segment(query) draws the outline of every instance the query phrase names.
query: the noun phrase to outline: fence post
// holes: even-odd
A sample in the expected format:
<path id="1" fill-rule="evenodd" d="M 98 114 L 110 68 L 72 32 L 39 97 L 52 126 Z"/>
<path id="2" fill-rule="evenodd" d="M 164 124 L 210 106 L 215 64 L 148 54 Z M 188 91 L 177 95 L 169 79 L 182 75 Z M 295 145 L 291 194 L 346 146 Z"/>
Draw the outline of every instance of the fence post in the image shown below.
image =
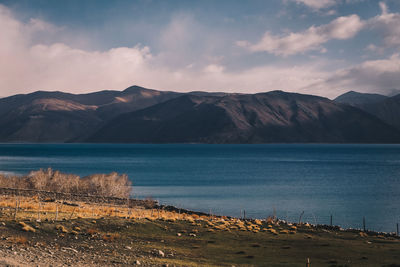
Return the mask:
<path id="1" fill-rule="evenodd" d="M 74 207 L 72 212 L 68 220 L 71 220 L 73 215 L 74 215 L 74 214 L 76 207 Z"/>
<path id="2" fill-rule="evenodd" d="M 365 217 L 363 217 L 363 229 L 364 233 L 366 230 L 366 226 Z"/>
<path id="3" fill-rule="evenodd" d="M 40 213 L 42 205 L 40 198 L 39 199 L 39 204 L 37 217 L 37 221 L 40 222 L 41 221 L 40 218 Z"/>
<path id="4" fill-rule="evenodd" d="M 14 220 L 15 220 L 17 215 L 18 209 L 18 200 L 16 200 L 15 211 L 14 216 Z"/>
<path id="5" fill-rule="evenodd" d="M 330 225 L 332 228 L 333 224 L 333 217 L 334 216 L 330 215 Z"/>
<path id="6" fill-rule="evenodd" d="M 40 213 L 42 205 L 41 201 L 41 197 L 40 194 L 37 195 L 38 199 L 38 209 L 37 220 L 38 222 L 42 221 L 40 219 Z"/>
<path id="7" fill-rule="evenodd" d="M 301 220 L 304 213 L 304 211 L 302 211 L 302 213 L 300 215 L 298 224 L 301 224 Z"/>
<path id="8" fill-rule="evenodd" d="M 397 236 L 399 236 L 399 223 L 396 224 L 397 232 Z"/>

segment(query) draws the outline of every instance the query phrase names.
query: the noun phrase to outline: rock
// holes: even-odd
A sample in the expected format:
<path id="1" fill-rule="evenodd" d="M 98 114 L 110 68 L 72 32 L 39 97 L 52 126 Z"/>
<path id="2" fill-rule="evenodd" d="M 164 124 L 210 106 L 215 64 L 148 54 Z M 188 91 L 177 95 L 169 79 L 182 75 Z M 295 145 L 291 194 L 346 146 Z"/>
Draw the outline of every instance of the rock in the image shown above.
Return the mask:
<path id="1" fill-rule="evenodd" d="M 36 230 L 32 227 L 23 222 L 19 222 L 19 225 L 22 226 L 22 230 L 28 232 L 36 232 Z"/>
<path id="2" fill-rule="evenodd" d="M 141 264 L 139 260 L 135 260 L 134 263 L 136 265 L 141 265 Z"/>
<path id="3" fill-rule="evenodd" d="M 56 228 L 56 230 L 58 230 L 62 232 L 63 233 L 68 233 L 67 229 L 62 225 L 57 225 Z"/>
<path id="4" fill-rule="evenodd" d="M 362 237 L 368 237 L 368 234 L 364 232 L 359 232 L 359 235 Z"/>
<path id="5" fill-rule="evenodd" d="M 158 251 L 158 255 L 161 257 L 165 257 L 165 253 L 163 251 L 159 250 Z"/>
<path id="6" fill-rule="evenodd" d="M 179 238 L 182 234 L 181 233 L 177 233 L 177 235 Z"/>
<path id="7" fill-rule="evenodd" d="M 127 246 L 125 246 L 126 249 L 131 250 L 132 248 L 133 247 Z"/>

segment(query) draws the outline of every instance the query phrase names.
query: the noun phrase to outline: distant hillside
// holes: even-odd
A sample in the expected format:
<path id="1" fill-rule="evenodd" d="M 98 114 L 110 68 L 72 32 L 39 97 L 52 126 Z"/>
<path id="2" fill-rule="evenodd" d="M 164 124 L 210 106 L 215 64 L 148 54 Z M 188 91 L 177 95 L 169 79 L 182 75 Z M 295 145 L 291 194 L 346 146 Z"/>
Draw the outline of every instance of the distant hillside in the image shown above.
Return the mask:
<path id="1" fill-rule="evenodd" d="M 348 104 L 363 110 L 368 113 L 377 117 L 386 123 L 395 127 L 400 130 L 400 94 L 390 97 L 388 97 L 376 94 L 365 94 L 353 92 L 349 92 L 342 95 L 335 99 L 335 101 Z"/>
<path id="2" fill-rule="evenodd" d="M 354 106 L 360 106 L 367 105 L 369 104 L 378 102 L 383 100 L 387 98 L 388 97 L 383 95 L 377 94 L 361 93 L 353 91 L 349 91 L 349 92 L 343 94 L 334 99 L 334 101 Z"/>
<path id="3" fill-rule="evenodd" d="M 391 143 L 400 141 L 400 135 L 399 131 L 376 118 L 356 108 L 346 105 L 339 104 L 328 99 L 314 96 L 275 91 L 269 93 L 216 96 L 186 95 L 140 110 L 120 115 L 106 124 L 97 132 L 87 139 L 88 142 L 149 143 L 172 143 L 179 142 L 214 143 L 252 143 L 293 142 L 316 143 L 320 142 L 339 143 Z"/>
<path id="4" fill-rule="evenodd" d="M 106 121 L 122 113 L 128 112 L 144 108 L 170 99 L 181 95 L 174 92 L 165 92 L 147 89 L 136 86 L 133 86 L 123 91 L 103 91 L 87 94 L 76 95 L 60 92 L 44 92 L 40 91 L 24 95 L 17 95 L 0 99 L 0 142 L 65 142 L 73 140 L 77 141 L 85 138 L 92 133 Z"/>

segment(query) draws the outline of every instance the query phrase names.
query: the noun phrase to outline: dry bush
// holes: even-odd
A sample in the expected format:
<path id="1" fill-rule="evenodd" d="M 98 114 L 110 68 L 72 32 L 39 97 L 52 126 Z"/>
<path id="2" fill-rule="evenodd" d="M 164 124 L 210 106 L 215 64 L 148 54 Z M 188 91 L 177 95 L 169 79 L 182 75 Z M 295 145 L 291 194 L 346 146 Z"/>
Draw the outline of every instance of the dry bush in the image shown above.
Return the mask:
<path id="1" fill-rule="evenodd" d="M 107 242 L 113 242 L 120 238 L 120 235 L 117 233 L 106 233 L 108 234 L 104 234 L 102 237 L 103 240 Z"/>
<path id="2" fill-rule="evenodd" d="M 129 180 L 127 175 L 121 175 L 115 172 L 108 174 L 96 174 L 81 178 L 79 176 L 71 174 L 65 174 L 49 168 L 45 170 L 41 169 L 37 171 L 32 171 L 26 176 L 10 176 L 0 175 L 0 187 L 6 188 L 27 189 L 42 190 L 54 192 L 68 193 L 85 194 L 95 195 L 109 197 L 129 198 L 131 191 L 131 183 Z"/>
<path id="3" fill-rule="evenodd" d="M 87 234 L 92 235 L 94 235 L 98 233 L 98 231 L 96 229 L 91 228 L 87 229 L 87 232 L 86 230 Z"/>
<path id="4" fill-rule="evenodd" d="M 26 245 L 27 243 L 27 238 L 22 236 L 17 236 L 15 237 L 11 237 L 9 240 L 12 242 L 10 243 L 21 245 Z"/>
<path id="5" fill-rule="evenodd" d="M 109 174 L 97 174 L 88 176 L 81 179 L 81 185 L 88 194 L 97 194 L 102 196 L 117 197 L 124 198 L 128 198 L 131 192 L 131 183 L 129 180 L 127 175 L 120 175 L 114 172 Z"/>

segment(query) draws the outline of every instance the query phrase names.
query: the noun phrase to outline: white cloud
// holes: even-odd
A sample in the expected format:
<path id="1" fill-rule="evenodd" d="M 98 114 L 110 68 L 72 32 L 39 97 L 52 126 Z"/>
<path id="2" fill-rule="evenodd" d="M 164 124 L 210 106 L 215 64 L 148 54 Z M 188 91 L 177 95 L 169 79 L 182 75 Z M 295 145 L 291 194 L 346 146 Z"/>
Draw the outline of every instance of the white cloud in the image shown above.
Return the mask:
<path id="1" fill-rule="evenodd" d="M 122 47 L 115 48 L 105 51 L 92 51 L 75 48 L 62 42 L 49 44 L 33 43 L 38 32 L 43 35 L 56 29 L 50 24 L 33 20 L 27 23 L 19 22 L 8 9 L 0 5 L 0 25 L 2 34 L 0 36 L 0 57 L 2 61 L 0 65 L 0 96 L 31 92 L 35 90 L 58 90 L 78 93 L 108 89 L 122 89 L 134 84 L 152 88 L 157 88 L 165 90 L 188 91 L 197 90 L 243 92 L 251 92 L 268 91 L 276 89 L 294 91 L 299 87 L 317 82 L 324 75 L 314 63 L 306 66 L 289 67 L 264 66 L 237 72 L 230 72 L 219 62 L 221 58 L 210 58 L 211 63 L 207 64 L 195 62 L 180 68 L 165 64 L 165 58 L 159 55 L 153 55 L 147 46 Z M 167 27 L 168 32 L 173 33 L 178 42 L 185 41 L 186 30 L 179 27 L 173 23 L 172 27 Z M 173 46 L 173 40 L 166 38 L 164 43 Z M 172 46 L 168 51 L 174 50 Z"/>
<path id="2" fill-rule="evenodd" d="M 285 2 L 289 1 L 297 3 L 297 4 L 306 6 L 310 8 L 315 11 L 320 11 L 323 9 L 325 9 L 333 7 L 344 3 L 347 4 L 352 4 L 362 2 L 365 0 L 283 0 L 283 2 Z M 332 10 L 327 13 L 324 14 L 328 15 L 332 14 Z"/>
<path id="3" fill-rule="evenodd" d="M 211 65 L 207 65 L 204 69 L 205 72 L 208 73 L 221 73 L 223 72 L 225 68 L 223 66 L 215 64 L 209 64 Z"/>
<path id="4" fill-rule="evenodd" d="M 152 59 L 148 47 L 117 48 L 102 52 L 80 50 L 61 43 L 56 43 L 49 45 L 31 43 L 37 34 L 53 33 L 57 28 L 52 25 L 42 21 L 32 19 L 27 23 L 23 23 L 15 19 L 8 9 L 0 5 L 0 56 L 1 60 L 0 69 L 0 87 L 1 95 L 38 90 L 86 90 L 114 88 L 121 88 L 129 86 L 136 77 L 142 74 L 142 70 L 147 67 L 146 62 Z"/>
<path id="5" fill-rule="evenodd" d="M 178 43 L 190 41 L 194 33 L 190 34 L 190 28 L 184 28 L 173 21 L 166 29 L 162 44 L 167 46 L 168 57 L 163 57 L 163 51 L 155 55 L 148 46 L 136 45 L 129 47 L 118 47 L 104 51 L 94 51 L 80 48 L 62 41 L 42 43 L 38 42 L 38 36 L 47 36 L 63 30 L 46 22 L 33 19 L 25 23 L 18 21 L 7 8 L 0 5 L 0 96 L 22 93 L 26 93 L 38 90 L 58 90 L 76 93 L 80 93 L 108 89 L 123 89 L 134 84 L 156 89 L 182 91 L 202 90 L 251 93 L 274 90 L 292 91 L 333 97 L 344 91 L 353 90 L 377 92 L 381 89 L 398 88 L 400 73 L 400 57 L 398 53 L 381 60 L 370 61 L 348 68 L 331 72 L 325 70 L 332 61 L 314 59 L 306 64 L 298 64 L 282 65 L 272 64 L 249 68 L 242 71 L 231 71 L 228 66 L 224 66 L 222 58 L 203 55 L 202 59 L 197 60 L 193 57 L 185 64 L 169 64 L 168 59 L 174 56 L 174 39 Z M 311 27 L 303 32 L 279 36 L 270 35 L 267 43 L 259 42 L 259 49 L 280 55 L 288 55 L 313 50 L 323 50 L 322 44 L 332 39 L 348 39 L 355 35 L 365 24 L 357 15 L 337 18 L 327 25 Z M 384 18 L 382 13 L 373 20 L 380 21 Z M 167 33 L 174 33 L 170 40 Z M 254 45 L 242 42 L 250 48 Z M 385 16 L 392 16 L 388 11 Z M 180 52 L 179 46 L 176 53 Z"/>
<path id="6" fill-rule="evenodd" d="M 275 35 L 270 32 L 266 32 L 259 42 L 254 44 L 243 40 L 235 42 L 238 46 L 245 47 L 253 52 L 259 52 L 264 51 L 279 56 L 287 56 L 304 53 L 310 51 L 317 51 L 324 52 L 326 51 L 322 45 L 327 42 L 334 39 L 344 40 L 354 37 L 360 30 L 365 29 L 377 32 L 382 38 L 384 47 L 392 47 L 396 48 L 400 47 L 400 13 L 390 13 L 388 6 L 383 2 L 378 3 L 382 13 L 367 20 L 361 20 L 359 16 L 355 14 L 352 15 L 339 17 L 327 24 L 318 26 L 313 25 L 306 30 L 299 32 L 292 32 L 279 35 Z M 309 1 L 305 0 L 304 4 L 314 7 L 324 6 L 328 7 L 329 2 L 319 1 Z M 383 47 L 379 47 L 375 45 L 369 45 L 366 50 L 369 51 L 383 53 Z M 346 3 L 357 2 L 357 0 L 347 0 Z M 299 2 L 303 2 L 303 0 L 292 0 Z"/>
<path id="7" fill-rule="evenodd" d="M 367 51 L 368 51 L 381 55 L 384 53 L 384 49 L 381 47 L 377 46 L 374 44 L 370 44 L 364 49 Z"/>
<path id="8" fill-rule="evenodd" d="M 400 13 L 390 13 L 388 7 L 383 1 L 379 3 L 381 10 L 381 14 L 368 20 L 367 26 L 371 29 L 376 30 L 379 34 L 383 36 L 383 42 L 386 47 L 400 47 Z"/>
<path id="9" fill-rule="evenodd" d="M 316 9 L 322 9 L 326 8 L 331 7 L 337 4 L 339 2 L 336 0 L 289 0 L 298 4 L 302 4 L 311 8 Z"/>
<path id="10" fill-rule="evenodd" d="M 341 93 L 351 90 L 356 90 L 356 91 L 377 93 L 378 92 L 383 92 L 383 93 L 395 88 L 399 88 L 400 82 L 400 54 L 396 53 L 385 59 L 375 60 L 370 60 L 354 66 L 344 69 L 338 70 L 325 80 L 309 87 L 309 89 L 316 90 L 329 87 L 332 92 Z"/>
<path id="11" fill-rule="evenodd" d="M 244 41 L 237 42 L 237 45 L 248 48 L 250 51 L 255 52 L 265 51 L 280 56 L 288 56 L 314 50 L 325 51 L 321 45 L 333 39 L 348 39 L 356 35 L 363 27 L 364 23 L 357 14 L 348 16 L 339 17 L 332 21 L 328 24 L 319 26 L 312 26 L 303 32 L 284 34 L 286 35 L 274 35 L 269 32 L 266 32 L 263 37 L 258 43 L 254 44 Z"/>

